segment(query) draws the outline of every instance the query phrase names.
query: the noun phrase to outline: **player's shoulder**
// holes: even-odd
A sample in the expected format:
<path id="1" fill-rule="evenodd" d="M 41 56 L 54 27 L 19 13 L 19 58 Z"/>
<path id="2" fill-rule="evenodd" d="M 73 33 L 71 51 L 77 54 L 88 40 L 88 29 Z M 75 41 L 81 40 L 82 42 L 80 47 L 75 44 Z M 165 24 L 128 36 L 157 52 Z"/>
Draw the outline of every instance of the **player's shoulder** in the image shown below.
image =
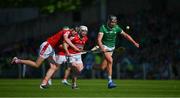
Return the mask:
<path id="1" fill-rule="evenodd" d="M 66 29 L 62 29 L 62 31 L 66 32 L 70 32 L 72 30 Z"/>
<path id="2" fill-rule="evenodd" d="M 103 23 L 100 27 L 101 30 L 103 30 L 107 29 L 107 26 L 104 24 Z"/>
<path id="3" fill-rule="evenodd" d="M 75 36 L 71 36 L 71 40 L 78 40 L 79 39 L 79 35 L 77 34 L 73 35 Z"/>
<path id="4" fill-rule="evenodd" d="M 84 39 L 88 40 L 88 36 L 84 36 Z"/>
<path id="5" fill-rule="evenodd" d="M 119 25 L 115 25 L 114 28 L 116 30 L 119 32 L 123 31 L 122 30 L 122 29 Z"/>
<path id="6" fill-rule="evenodd" d="M 115 25 L 114 28 L 120 28 L 120 26 L 119 25 Z"/>
<path id="7" fill-rule="evenodd" d="M 63 34 L 70 34 L 72 32 L 70 30 L 64 29 L 62 30 Z"/>
<path id="8" fill-rule="evenodd" d="M 101 28 L 106 26 L 104 25 L 106 24 L 101 24 L 100 28 L 101 26 Z"/>

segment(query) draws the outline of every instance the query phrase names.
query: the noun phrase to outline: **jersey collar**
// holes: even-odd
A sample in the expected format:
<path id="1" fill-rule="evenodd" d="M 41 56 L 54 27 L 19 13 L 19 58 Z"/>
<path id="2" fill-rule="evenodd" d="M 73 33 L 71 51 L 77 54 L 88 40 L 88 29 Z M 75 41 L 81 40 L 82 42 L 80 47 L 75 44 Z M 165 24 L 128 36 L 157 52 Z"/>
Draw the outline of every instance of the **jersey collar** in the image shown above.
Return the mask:
<path id="1" fill-rule="evenodd" d="M 106 26 L 109 30 L 113 30 L 113 29 L 115 26 L 111 28 L 111 27 L 108 26 L 108 22 L 106 25 Z"/>

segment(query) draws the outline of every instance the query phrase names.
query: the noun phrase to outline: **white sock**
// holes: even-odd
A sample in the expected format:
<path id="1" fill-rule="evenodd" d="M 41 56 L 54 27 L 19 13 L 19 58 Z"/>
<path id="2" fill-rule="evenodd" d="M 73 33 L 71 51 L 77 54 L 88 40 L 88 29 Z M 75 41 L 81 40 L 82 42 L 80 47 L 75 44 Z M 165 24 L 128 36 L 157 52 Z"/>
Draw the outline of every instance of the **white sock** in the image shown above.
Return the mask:
<path id="1" fill-rule="evenodd" d="M 108 76 L 108 83 L 112 82 L 112 76 Z"/>
<path id="2" fill-rule="evenodd" d="M 77 84 L 75 83 L 73 83 L 73 86 L 77 86 Z"/>
<path id="3" fill-rule="evenodd" d="M 49 85 L 52 85 L 52 79 L 49 79 L 48 82 Z"/>

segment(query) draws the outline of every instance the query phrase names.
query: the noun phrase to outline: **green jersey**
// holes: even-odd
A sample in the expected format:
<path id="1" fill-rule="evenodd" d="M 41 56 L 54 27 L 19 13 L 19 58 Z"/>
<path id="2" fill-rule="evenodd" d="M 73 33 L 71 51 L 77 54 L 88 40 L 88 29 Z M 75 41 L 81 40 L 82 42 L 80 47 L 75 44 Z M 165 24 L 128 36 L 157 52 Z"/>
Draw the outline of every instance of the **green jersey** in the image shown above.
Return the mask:
<path id="1" fill-rule="evenodd" d="M 105 45 L 111 48 L 111 47 L 115 47 L 115 45 L 116 37 L 117 33 L 121 33 L 122 31 L 122 29 L 117 25 L 116 25 L 112 28 L 111 28 L 106 25 L 102 25 L 100 28 L 99 32 L 103 33 L 103 37 L 102 40 L 103 45 Z"/>

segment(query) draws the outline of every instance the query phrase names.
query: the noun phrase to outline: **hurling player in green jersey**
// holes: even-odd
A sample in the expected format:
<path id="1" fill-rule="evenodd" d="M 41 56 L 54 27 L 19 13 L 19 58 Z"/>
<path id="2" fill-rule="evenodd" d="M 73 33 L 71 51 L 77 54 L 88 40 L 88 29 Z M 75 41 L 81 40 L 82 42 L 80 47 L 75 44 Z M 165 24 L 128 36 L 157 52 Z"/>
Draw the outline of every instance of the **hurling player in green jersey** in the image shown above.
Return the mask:
<path id="1" fill-rule="evenodd" d="M 100 28 L 98 36 L 98 45 L 100 48 L 104 53 L 105 57 L 100 67 L 104 70 L 105 69 L 107 70 L 108 78 L 108 88 L 112 88 L 116 87 L 116 85 L 112 80 L 112 65 L 113 63 L 112 52 L 104 52 L 108 50 L 113 50 L 115 47 L 115 43 L 117 33 L 118 34 L 120 34 L 124 37 L 134 45 L 138 48 L 139 48 L 139 44 L 135 41 L 133 39 L 130 35 L 124 32 L 117 24 L 117 17 L 113 15 L 111 15 L 108 17 L 107 24 L 102 25 Z"/>

